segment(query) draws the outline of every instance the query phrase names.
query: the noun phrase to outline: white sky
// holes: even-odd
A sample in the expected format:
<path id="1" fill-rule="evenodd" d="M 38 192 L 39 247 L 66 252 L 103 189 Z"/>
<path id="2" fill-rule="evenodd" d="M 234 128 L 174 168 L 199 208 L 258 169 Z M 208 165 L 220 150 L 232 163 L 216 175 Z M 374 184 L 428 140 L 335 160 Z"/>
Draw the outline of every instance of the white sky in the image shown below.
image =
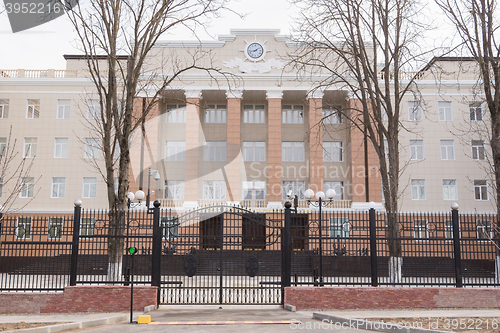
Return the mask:
<path id="1" fill-rule="evenodd" d="M 7 15 L 3 13 L 0 17 L 0 38 L 2 42 L 2 52 L 0 52 L 0 69 L 65 69 L 64 54 L 82 54 L 75 47 L 75 34 L 69 21 L 65 15 L 45 24 L 22 32 L 12 33 Z M 281 29 L 282 35 L 290 32 L 291 17 L 293 10 L 287 0 L 233 0 L 228 6 L 239 13 L 248 13 L 243 20 L 233 13 L 226 13 L 223 17 L 212 22 L 211 26 L 207 29 L 211 36 L 199 30 L 199 34 L 203 40 L 210 40 L 222 34 L 229 34 L 229 30 L 233 28 L 262 28 Z M 166 36 L 162 39 L 195 39 L 190 34 L 177 31 L 175 35 Z"/>

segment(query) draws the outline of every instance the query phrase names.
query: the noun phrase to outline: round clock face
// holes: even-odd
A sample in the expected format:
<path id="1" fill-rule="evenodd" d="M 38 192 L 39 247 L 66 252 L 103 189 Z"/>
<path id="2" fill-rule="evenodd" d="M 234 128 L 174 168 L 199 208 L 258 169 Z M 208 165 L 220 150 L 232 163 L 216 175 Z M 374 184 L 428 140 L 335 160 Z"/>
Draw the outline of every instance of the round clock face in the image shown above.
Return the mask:
<path id="1" fill-rule="evenodd" d="M 263 56 L 264 50 L 263 46 L 259 43 L 251 43 L 247 48 L 247 52 L 248 56 L 254 59 L 255 59 L 259 58 Z"/>

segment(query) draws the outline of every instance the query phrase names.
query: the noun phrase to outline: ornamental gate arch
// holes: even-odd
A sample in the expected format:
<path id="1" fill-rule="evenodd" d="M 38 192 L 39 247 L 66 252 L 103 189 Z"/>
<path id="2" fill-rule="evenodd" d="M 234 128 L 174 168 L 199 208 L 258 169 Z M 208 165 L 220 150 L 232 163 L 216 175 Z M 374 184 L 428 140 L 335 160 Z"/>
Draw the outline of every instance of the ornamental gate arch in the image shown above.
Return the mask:
<path id="1" fill-rule="evenodd" d="M 219 206 L 201 208 L 175 216 L 164 212 L 159 213 L 162 236 L 162 246 L 160 300 L 160 304 L 282 304 L 281 280 L 282 269 L 281 236 L 284 216 L 282 212 L 273 212 L 259 213 L 239 207 Z"/>

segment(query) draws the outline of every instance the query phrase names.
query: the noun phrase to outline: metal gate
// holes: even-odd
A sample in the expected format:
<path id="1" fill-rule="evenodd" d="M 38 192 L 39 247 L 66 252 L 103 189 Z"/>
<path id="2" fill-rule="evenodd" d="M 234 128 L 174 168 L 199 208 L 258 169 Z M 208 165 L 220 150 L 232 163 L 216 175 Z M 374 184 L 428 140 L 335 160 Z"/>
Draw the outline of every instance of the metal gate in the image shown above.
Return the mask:
<path id="1" fill-rule="evenodd" d="M 281 304 L 281 231 L 284 214 L 280 212 L 258 213 L 239 207 L 215 206 L 214 207 L 202 208 L 177 216 L 164 212 L 160 214 L 163 247 L 161 265 L 161 285 L 160 304 Z"/>

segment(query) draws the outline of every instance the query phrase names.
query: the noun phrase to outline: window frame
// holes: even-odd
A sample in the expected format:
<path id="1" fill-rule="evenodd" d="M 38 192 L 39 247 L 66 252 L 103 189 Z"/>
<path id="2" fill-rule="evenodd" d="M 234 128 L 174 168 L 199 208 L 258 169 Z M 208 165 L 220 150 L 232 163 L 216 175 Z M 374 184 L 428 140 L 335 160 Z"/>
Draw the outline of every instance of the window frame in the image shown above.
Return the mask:
<path id="1" fill-rule="evenodd" d="M 65 193 L 66 177 L 52 177 L 51 182 L 51 198 L 65 198 Z M 54 180 L 56 179 L 61 179 L 64 181 L 61 183 L 55 183 Z M 54 196 L 54 191 L 56 184 L 57 186 L 57 191 L 56 191 L 58 195 L 56 196 Z M 62 191 L 62 196 L 60 195 L 61 193 Z M 62 187 L 61 185 L 62 183 Z"/>
<path id="2" fill-rule="evenodd" d="M 36 119 L 40 118 L 41 106 L 41 100 L 39 99 L 27 99 L 26 113 L 25 116 L 26 119 Z M 31 104 L 30 101 L 38 101 L 38 104 Z M 31 117 L 29 116 L 30 114 L 30 107 L 32 107 Z"/>
<path id="3" fill-rule="evenodd" d="M 426 184 L 425 179 L 411 179 L 411 190 L 412 200 L 418 201 L 422 201 L 426 200 Z M 414 195 L 415 193 L 415 189 L 419 195 L 420 194 L 422 193 L 422 188 L 423 190 L 423 198 L 418 195 L 416 199 Z M 423 181 L 423 184 L 413 184 L 414 181 Z"/>
<path id="4" fill-rule="evenodd" d="M 286 104 L 281 106 L 281 112 L 282 124 L 293 125 L 299 125 L 304 124 L 305 112 L 305 110 L 304 105 L 300 104 Z"/>
<path id="5" fill-rule="evenodd" d="M 245 162 L 265 162 L 266 160 L 266 142 L 264 141 L 244 141 L 242 146 L 243 150 L 243 158 Z M 249 160 L 248 156 L 250 152 L 251 153 L 251 157 Z M 257 156 L 261 157 L 259 158 L 261 159 L 257 159 Z M 256 153 L 259 152 L 259 154 Z"/>
<path id="6" fill-rule="evenodd" d="M 281 161 L 284 162 L 304 162 L 305 160 L 305 146 L 303 141 L 282 141 L 281 147 L 282 151 Z M 285 151 L 285 149 L 290 149 L 290 160 L 287 159 L 287 155 L 288 155 Z M 291 147 L 286 147 L 289 145 Z"/>
<path id="7" fill-rule="evenodd" d="M 89 199 L 93 199 L 97 198 L 97 178 L 95 177 L 83 177 L 83 183 L 82 194 L 82 198 Z M 87 189 L 85 188 L 88 187 L 88 196 L 85 195 Z M 88 182 L 85 181 L 88 180 L 94 180 L 92 183 Z M 94 196 L 92 196 L 92 188 L 94 188 Z"/>
<path id="8" fill-rule="evenodd" d="M 337 238 L 341 239 L 345 239 L 350 237 L 350 225 L 348 217 L 330 217 L 329 220 L 329 237 L 337 239 Z M 347 226 L 347 228 L 344 227 Z"/>
<path id="9" fill-rule="evenodd" d="M 160 225 L 162 232 L 162 239 L 167 240 L 173 239 L 177 239 L 179 236 L 179 228 L 180 224 L 178 216 L 164 216 L 160 217 Z M 167 232 L 168 234 L 168 239 L 167 236 Z"/>
<path id="10" fill-rule="evenodd" d="M 328 180 L 323 182 L 323 185 L 325 193 L 329 189 L 334 189 L 336 194 L 333 200 L 345 200 L 345 182 L 343 181 L 332 181 Z"/>
<path id="11" fill-rule="evenodd" d="M 99 151 L 100 139 L 98 138 L 89 137 L 85 138 L 85 143 L 84 158 L 87 159 L 98 159 L 99 157 Z"/>
<path id="12" fill-rule="evenodd" d="M 37 155 L 37 153 L 38 137 L 24 137 L 23 146 L 23 153 L 24 158 L 35 158 Z M 34 138 L 34 142 L 26 142 L 28 138 L 29 139 L 33 140 Z"/>
<path id="13" fill-rule="evenodd" d="M 57 102 L 56 119 L 70 119 L 71 113 L 71 99 L 58 99 Z M 69 101 L 69 105 L 63 104 L 62 105 L 62 101 Z M 62 118 L 60 115 L 61 109 L 62 107 Z"/>
<path id="14" fill-rule="evenodd" d="M 206 141 L 203 148 L 203 161 L 220 162 L 225 162 L 227 158 L 227 141 Z"/>
<path id="15" fill-rule="evenodd" d="M 438 101 L 438 117 L 439 121 L 453 121 L 453 115 L 452 102 L 450 101 Z M 449 115 L 446 114 L 449 109 Z M 442 105 L 446 104 L 446 106 Z"/>
<path id="16" fill-rule="evenodd" d="M 292 194 L 293 196 L 297 195 L 299 200 L 303 200 L 305 199 L 305 195 L 304 194 L 306 189 L 305 186 L 305 181 L 289 180 L 282 180 L 282 199 L 284 200 L 288 200 L 287 193 L 290 188 L 292 190 Z"/>
<path id="17" fill-rule="evenodd" d="M 244 124 L 265 124 L 266 122 L 266 106 L 263 104 L 246 104 L 244 105 L 243 106 L 243 115 L 242 119 Z M 258 118 L 259 121 L 254 121 Z M 253 107 L 250 110 L 249 107 Z M 255 108 L 259 106 L 259 109 Z"/>
<path id="18" fill-rule="evenodd" d="M 413 219 L 413 229 L 414 237 L 415 241 L 429 241 L 430 237 L 429 226 L 428 227 L 429 222 L 428 219 Z M 417 225 L 416 226 L 416 221 L 425 221 L 425 226 Z M 422 231 L 426 231 L 425 232 L 426 237 L 420 237 Z M 417 232 L 418 234 L 419 237 L 417 237 Z"/>
<path id="19" fill-rule="evenodd" d="M 414 140 L 410 140 L 410 160 L 418 161 L 423 160 L 425 159 L 424 140 L 420 139 L 416 139 Z M 420 149 L 421 151 L 421 157 L 420 159 L 418 155 Z M 422 144 L 417 144 L 420 143 Z"/>
<path id="20" fill-rule="evenodd" d="M 203 183 L 203 199 L 206 200 L 226 200 L 227 194 L 226 184 L 225 181 L 215 180 L 204 180 Z M 211 192 L 212 197 L 206 197 L 205 193 L 209 193 L 207 192 Z"/>
<path id="21" fill-rule="evenodd" d="M 0 119 L 5 119 L 9 118 L 10 100 L 11 99 L 1 99 L 0 97 Z"/>
<path id="22" fill-rule="evenodd" d="M 35 181 L 34 177 L 21 177 L 20 184 L 19 198 L 33 198 L 34 196 L 34 191 Z"/>
<path id="23" fill-rule="evenodd" d="M 326 105 L 322 107 L 322 111 L 323 123 L 325 125 L 336 125 L 343 124 L 342 106 L 338 105 Z"/>
<path id="24" fill-rule="evenodd" d="M 98 99 L 87 99 L 86 119 L 100 119 L 101 117 L 102 110 L 101 109 L 100 100 Z"/>
<path id="25" fill-rule="evenodd" d="M 94 236 L 95 228 L 95 217 L 81 217 L 80 222 L 79 237 L 85 238 L 89 238 L 93 236 Z M 85 229 L 85 233 L 81 232 Z M 86 226 L 85 227 L 85 228 L 82 227 Z"/>
<path id="26" fill-rule="evenodd" d="M 323 144 L 323 162 L 344 162 L 344 146 L 343 141 L 324 141 Z M 339 157 L 336 160 L 335 157 Z"/>
<path id="27" fill-rule="evenodd" d="M 457 180 L 455 179 L 443 179 L 442 182 L 443 200 L 449 201 L 450 200 L 458 200 L 458 191 Z M 453 188 L 454 189 L 455 197 L 453 198 L 446 198 L 445 191 L 446 188 L 451 189 Z M 446 184 L 445 185 L 445 181 L 454 181 L 454 185 Z M 452 192 L 450 191 L 447 193 L 449 194 Z"/>
<path id="28" fill-rule="evenodd" d="M 222 124 L 227 123 L 227 104 L 207 104 L 204 110 L 204 123 L 207 124 Z"/>
<path id="29" fill-rule="evenodd" d="M 50 216 L 48 219 L 48 223 L 47 238 L 50 240 L 61 240 L 62 238 L 63 229 L 64 225 L 64 217 L 58 217 Z M 51 236 L 51 231 L 53 228 L 53 224 L 55 224 L 55 227 L 56 231 L 53 235 L 55 236 Z M 52 221 L 57 220 L 56 223 Z"/>
<path id="30" fill-rule="evenodd" d="M 185 161 L 186 143 L 186 141 L 178 140 L 180 141 L 172 140 L 168 140 L 166 141 L 165 142 L 165 160 L 170 162 L 175 161 Z M 175 153 L 171 154 L 170 154 L 174 149 Z"/>
<path id="31" fill-rule="evenodd" d="M 484 143 L 484 140 L 471 140 L 472 158 L 473 160 L 480 161 L 485 161 L 486 159 L 486 151 Z M 476 153 L 477 158 L 474 158 L 474 154 Z M 482 151 L 482 157 L 484 158 L 480 158 L 481 156 L 481 149 Z M 480 144 L 478 143 L 481 142 Z"/>
<path id="32" fill-rule="evenodd" d="M 164 183 L 164 198 L 167 199 L 180 200 L 184 200 L 185 192 L 185 181 L 181 180 L 165 180 Z M 169 193 L 175 194 L 173 196 L 169 196 Z M 175 192 L 170 191 L 171 187 L 174 191 Z M 182 194 L 180 195 L 177 194 Z"/>
<path id="33" fill-rule="evenodd" d="M 484 119 L 484 115 L 482 105 L 484 103 L 477 101 L 473 101 L 469 102 L 469 120 L 472 121 L 483 121 Z M 480 115 L 478 118 L 478 110 Z"/>
<path id="34" fill-rule="evenodd" d="M 54 158 L 68 158 L 69 150 L 69 138 L 65 137 L 57 137 L 55 138 L 54 139 Z M 57 142 L 57 140 L 66 140 L 66 142 L 60 143 Z M 60 148 L 60 153 L 58 157 L 58 148 Z M 64 147 L 65 149 L 65 155 L 64 152 Z"/>
<path id="35" fill-rule="evenodd" d="M 440 142 L 440 150 L 441 160 L 455 160 L 455 151 L 454 140 L 452 139 L 441 139 Z M 450 149 L 451 147 L 451 152 L 452 158 L 449 157 L 450 153 Z M 451 145 L 445 143 L 450 143 L 451 141 Z"/>
<path id="36" fill-rule="evenodd" d="M 489 201 L 489 192 L 488 181 L 483 179 L 474 179 L 473 183 L 474 185 L 474 192 L 475 200 L 478 201 Z M 476 182 L 485 182 L 485 184 L 476 184 Z M 483 198 L 483 194 L 486 194 L 486 199 Z M 479 200 L 477 194 L 479 194 Z M 478 191 L 479 188 L 479 193 Z"/>
<path id="37" fill-rule="evenodd" d="M 167 103 L 166 106 L 166 113 L 165 122 L 168 123 L 175 124 L 186 123 L 186 104 L 179 104 Z"/>
<path id="38" fill-rule="evenodd" d="M 408 101 L 408 120 L 411 121 L 418 122 L 423 121 L 423 110 L 421 101 Z"/>
<path id="39" fill-rule="evenodd" d="M 18 216 L 17 219 L 16 227 L 16 231 L 15 238 L 19 240 L 30 239 L 31 239 L 32 219 L 32 217 L 28 216 Z M 21 225 L 22 223 L 24 232 L 22 236 L 20 237 L 19 238 L 20 223 Z M 26 219 L 30 221 L 28 222 L 20 222 L 21 219 Z M 28 233 L 29 237 L 26 237 L 26 230 L 28 230 Z M 29 227 L 27 229 L 25 225 L 26 223 Z"/>

